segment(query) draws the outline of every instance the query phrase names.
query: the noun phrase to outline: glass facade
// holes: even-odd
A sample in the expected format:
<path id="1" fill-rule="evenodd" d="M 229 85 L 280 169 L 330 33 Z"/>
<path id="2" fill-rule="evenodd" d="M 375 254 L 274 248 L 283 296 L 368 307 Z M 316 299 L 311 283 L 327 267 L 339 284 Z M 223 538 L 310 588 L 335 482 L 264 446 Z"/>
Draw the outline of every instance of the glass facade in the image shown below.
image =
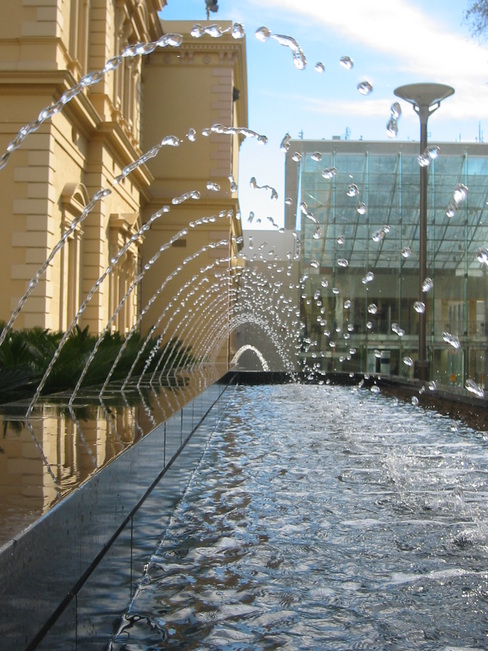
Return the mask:
<path id="1" fill-rule="evenodd" d="M 300 260 L 302 284 L 301 314 L 305 327 L 301 357 L 309 366 L 326 371 L 375 372 L 413 378 L 419 343 L 418 335 L 419 313 L 425 314 L 428 378 L 442 385 L 464 386 L 468 379 L 482 387 L 486 385 L 487 303 L 487 265 L 484 261 L 484 247 L 488 246 L 488 145 L 447 143 L 439 147 L 438 157 L 431 159 L 428 169 L 427 202 L 427 273 L 423 292 L 419 287 L 419 197 L 420 175 L 418 143 L 347 141 L 293 141 L 287 155 L 286 168 L 286 196 L 297 197 L 297 204 L 287 206 L 286 226 L 296 230 L 300 244 Z"/>

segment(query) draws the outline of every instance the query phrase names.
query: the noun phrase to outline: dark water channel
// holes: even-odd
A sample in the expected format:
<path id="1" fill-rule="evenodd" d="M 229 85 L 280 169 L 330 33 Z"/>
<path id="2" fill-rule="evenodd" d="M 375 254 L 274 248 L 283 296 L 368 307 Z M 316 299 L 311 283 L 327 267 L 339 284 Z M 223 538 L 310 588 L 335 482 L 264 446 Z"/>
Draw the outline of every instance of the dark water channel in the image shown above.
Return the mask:
<path id="1" fill-rule="evenodd" d="M 488 436 L 441 415 L 359 388 L 284 385 L 260 387 L 239 387 L 157 549 L 111 648 L 120 651 L 172 648 L 220 650 L 282 649 L 467 650 L 488 648 Z"/>

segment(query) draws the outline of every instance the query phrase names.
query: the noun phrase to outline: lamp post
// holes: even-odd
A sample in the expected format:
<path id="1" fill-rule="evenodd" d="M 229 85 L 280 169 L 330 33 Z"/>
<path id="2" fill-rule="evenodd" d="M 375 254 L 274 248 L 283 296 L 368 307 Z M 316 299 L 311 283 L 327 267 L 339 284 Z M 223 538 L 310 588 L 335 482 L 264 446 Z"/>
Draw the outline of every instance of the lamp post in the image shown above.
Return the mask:
<path id="1" fill-rule="evenodd" d="M 446 85 L 434 83 L 417 83 L 402 86 L 395 89 L 394 94 L 398 97 L 412 104 L 414 111 L 418 114 L 420 121 L 420 155 L 424 155 L 427 145 L 427 125 L 429 116 L 438 109 L 442 101 L 454 93 L 454 89 Z M 423 303 L 423 284 L 427 274 L 427 166 L 420 166 L 420 191 L 419 226 L 419 301 Z M 422 381 L 428 381 L 430 375 L 429 362 L 427 358 L 426 341 L 426 311 L 419 313 L 418 352 L 418 358 L 415 368 L 415 376 Z"/>
<path id="2" fill-rule="evenodd" d="M 218 0 L 205 0 L 206 7 L 207 21 L 208 21 L 210 16 L 210 12 L 217 12 L 218 10 Z"/>

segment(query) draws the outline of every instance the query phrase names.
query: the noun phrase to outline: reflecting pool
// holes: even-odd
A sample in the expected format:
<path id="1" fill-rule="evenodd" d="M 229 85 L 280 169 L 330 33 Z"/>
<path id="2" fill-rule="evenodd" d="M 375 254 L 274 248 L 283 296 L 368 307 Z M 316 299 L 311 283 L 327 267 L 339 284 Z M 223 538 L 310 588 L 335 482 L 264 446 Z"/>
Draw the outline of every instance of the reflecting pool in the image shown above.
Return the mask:
<path id="1" fill-rule="evenodd" d="M 0 406 L 0 421 L 2 429 L 0 444 L 0 548 L 18 535 L 115 458 L 177 412 L 208 386 L 212 385 L 224 372 L 216 365 L 209 365 L 194 374 L 181 373 L 165 378 L 164 384 L 132 384 L 122 391 L 115 384 L 100 398 L 100 388 L 86 389 L 78 395 L 73 405 L 69 406 L 69 395 L 61 394 L 47 396 L 38 401 L 32 414 L 26 418 L 29 400 Z"/>
<path id="2" fill-rule="evenodd" d="M 141 583 L 112 643 L 111 650 L 168 648 L 189 649 L 328 649 L 421 650 L 486 649 L 488 642 L 488 475 L 487 434 L 436 413 L 357 387 L 287 385 L 258 387 L 238 387 L 170 523 L 160 546 L 155 550 Z"/>

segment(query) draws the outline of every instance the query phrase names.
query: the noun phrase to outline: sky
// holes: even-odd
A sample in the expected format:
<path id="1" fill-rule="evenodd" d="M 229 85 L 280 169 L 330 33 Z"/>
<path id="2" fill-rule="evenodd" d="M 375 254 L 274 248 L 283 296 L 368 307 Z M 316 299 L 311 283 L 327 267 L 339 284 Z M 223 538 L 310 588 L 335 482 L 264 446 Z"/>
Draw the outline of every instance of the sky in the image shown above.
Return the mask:
<path id="1" fill-rule="evenodd" d="M 455 89 L 455 94 L 444 101 L 438 111 L 429 118 L 428 138 L 430 144 L 439 144 L 442 153 L 442 141 L 471 142 L 488 139 L 488 40 L 481 42 L 471 36 L 471 25 L 464 19 L 469 0 L 219 0 L 219 11 L 210 15 L 210 21 L 227 20 L 242 24 L 246 33 L 249 113 L 249 128 L 267 136 L 269 142 L 264 146 L 248 138 L 241 147 L 239 185 L 243 228 L 274 228 L 283 224 L 284 178 L 284 155 L 279 145 L 287 132 L 294 138 L 327 139 L 337 136 L 354 140 L 390 140 L 386 128 L 393 102 L 398 101 L 393 89 L 405 84 L 427 82 L 447 84 Z M 205 0 L 169 0 L 160 15 L 163 20 L 191 20 L 202 24 L 206 19 Z M 263 43 L 254 35 L 264 25 L 273 35 L 291 36 L 298 42 L 307 60 L 306 68 L 298 69 L 294 64 L 291 50 L 272 38 Z M 419 121 L 410 104 L 400 100 L 402 109 L 397 140 L 419 140 Z M 270 192 L 250 188 L 250 178 L 255 176 L 258 186 L 269 185 L 277 190 L 278 200 L 270 200 Z M 356 87 L 364 81 L 370 82 L 373 91 L 363 96 Z M 342 56 L 349 56 L 355 64 L 349 71 L 339 64 Z M 320 61 L 325 70 L 320 73 L 314 68 Z M 250 211 L 256 215 L 249 221 Z"/>

